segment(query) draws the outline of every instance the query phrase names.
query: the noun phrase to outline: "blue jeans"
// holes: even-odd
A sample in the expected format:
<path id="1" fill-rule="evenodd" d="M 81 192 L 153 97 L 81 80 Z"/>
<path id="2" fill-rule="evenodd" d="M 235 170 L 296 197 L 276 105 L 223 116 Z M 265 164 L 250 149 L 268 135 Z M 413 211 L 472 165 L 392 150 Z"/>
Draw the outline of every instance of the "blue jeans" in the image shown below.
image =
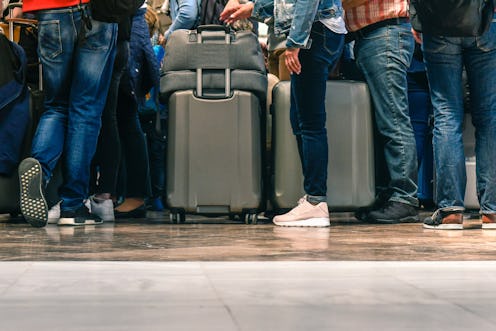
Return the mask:
<path id="1" fill-rule="evenodd" d="M 91 19 L 92 29 L 83 33 L 82 15 L 77 6 L 50 10 L 44 10 L 37 13 L 39 24 L 39 36 L 38 51 L 43 68 L 43 77 L 45 88 L 45 111 L 41 118 L 33 141 L 32 156 L 41 163 L 45 180 L 48 181 L 58 160 L 62 156 L 63 183 L 59 191 L 62 202 L 61 210 L 74 210 L 82 205 L 88 194 L 90 164 L 95 151 L 100 127 L 102 111 L 104 107 L 111 79 L 117 31 L 117 25 L 99 22 Z M 89 15 L 88 6 L 83 7 Z"/>
<path id="2" fill-rule="evenodd" d="M 291 74 L 291 102 L 290 115 L 292 127 L 297 140 L 304 177 L 304 189 L 306 193 L 320 201 L 326 201 L 327 188 L 328 144 L 326 128 L 326 113 L 325 106 L 326 82 L 330 68 L 334 66 L 341 54 L 344 42 L 344 35 L 337 34 L 328 29 L 321 22 L 315 22 L 311 31 L 312 45 L 310 49 L 301 49 L 299 53 L 299 59 L 302 67 L 301 74 Z"/>
<path id="3" fill-rule="evenodd" d="M 376 123 L 378 130 L 384 139 L 384 154 L 390 176 L 390 180 L 388 189 L 391 194 L 390 200 L 418 207 L 417 190 L 417 164 L 416 143 L 409 115 L 407 87 L 407 72 L 412 58 L 414 47 L 414 41 L 410 29 L 411 27 L 409 23 L 381 27 L 360 35 L 355 44 L 355 52 L 357 64 L 362 71 L 367 81 L 374 107 Z"/>
<path id="4" fill-rule="evenodd" d="M 496 85 L 496 24 L 493 23 L 489 31 L 480 37 L 452 38 L 424 35 L 424 57 L 427 67 L 435 118 L 434 131 L 434 154 L 436 170 L 436 201 L 439 208 L 443 208 L 456 206 L 463 207 L 466 182 L 465 158 L 462 137 L 462 125 L 464 116 L 462 84 L 462 67 L 465 66 L 469 80 L 472 115 L 472 121 L 476 129 L 476 155 L 477 189 L 482 213 L 496 213 L 496 95 L 493 90 Z"/>

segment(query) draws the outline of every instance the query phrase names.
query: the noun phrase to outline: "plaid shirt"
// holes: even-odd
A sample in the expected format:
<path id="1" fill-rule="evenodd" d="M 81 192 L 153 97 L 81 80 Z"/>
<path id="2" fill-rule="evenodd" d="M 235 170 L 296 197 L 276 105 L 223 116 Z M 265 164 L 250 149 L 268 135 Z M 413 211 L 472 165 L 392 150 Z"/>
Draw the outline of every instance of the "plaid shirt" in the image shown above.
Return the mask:
<path id="1" fill-rule="evenodd" d="M 363 4 L 347 11 L 346 10 L 345 17 L 348 31 L 356 31 L 368 25 L 392 18 L 404 17 L 408 17 L 408 0 L 370 0 Z"/>

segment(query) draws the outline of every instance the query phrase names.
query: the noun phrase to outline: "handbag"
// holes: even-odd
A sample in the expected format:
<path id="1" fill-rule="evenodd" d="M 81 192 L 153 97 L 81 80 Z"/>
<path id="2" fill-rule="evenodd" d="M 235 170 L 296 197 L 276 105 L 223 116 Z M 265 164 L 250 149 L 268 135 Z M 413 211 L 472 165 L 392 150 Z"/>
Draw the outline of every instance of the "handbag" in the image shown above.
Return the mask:
<path id="1" fill-rule="evenodd" d="M 414 30 L 432 35 L 451 37 L 470 37 L 479 36 L 488 30 L 492 22 L 494 11 L 494 0 L 411 0 L 410 5 L 410 18 L 412 26 Z"/>

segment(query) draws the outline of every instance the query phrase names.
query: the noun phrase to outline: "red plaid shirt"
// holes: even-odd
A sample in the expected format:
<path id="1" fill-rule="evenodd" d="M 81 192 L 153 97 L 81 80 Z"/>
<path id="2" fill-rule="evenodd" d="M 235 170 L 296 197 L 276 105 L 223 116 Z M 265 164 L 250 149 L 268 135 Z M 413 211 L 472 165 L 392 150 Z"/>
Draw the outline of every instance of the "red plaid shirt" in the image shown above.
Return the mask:
<path id="1" fill-rule="evenodd" d="M 356 31 L 371 24 L 392 18 L 404 17 L 408 17 L 408 0 L 370 0 L 365 3 L 345 12 L 345 18 L 348 31 Z"/>

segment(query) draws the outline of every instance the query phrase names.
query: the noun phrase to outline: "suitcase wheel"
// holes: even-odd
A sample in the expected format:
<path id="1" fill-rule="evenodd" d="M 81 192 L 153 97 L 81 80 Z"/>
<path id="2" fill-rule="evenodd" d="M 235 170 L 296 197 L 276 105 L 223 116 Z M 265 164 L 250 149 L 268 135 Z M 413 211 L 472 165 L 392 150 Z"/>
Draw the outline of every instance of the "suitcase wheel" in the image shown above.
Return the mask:
<path id="1" fill-rule="evenodd" d="M 185 212 L 184 210 L 176 209 L 171 209 L 170 213 L 170 217 L 171 223 L 176 224 L 181 223 L 185 223 Z"/>
<path id="2" fill-rule="evenodd" d="M 257 212 L 247 211 L 249 212 L 245 212 L 241 215 L 241 219 L 244 220 L 245 224 L 253 224 L 253 225 L 257 224 L 258 219 Z"/>

